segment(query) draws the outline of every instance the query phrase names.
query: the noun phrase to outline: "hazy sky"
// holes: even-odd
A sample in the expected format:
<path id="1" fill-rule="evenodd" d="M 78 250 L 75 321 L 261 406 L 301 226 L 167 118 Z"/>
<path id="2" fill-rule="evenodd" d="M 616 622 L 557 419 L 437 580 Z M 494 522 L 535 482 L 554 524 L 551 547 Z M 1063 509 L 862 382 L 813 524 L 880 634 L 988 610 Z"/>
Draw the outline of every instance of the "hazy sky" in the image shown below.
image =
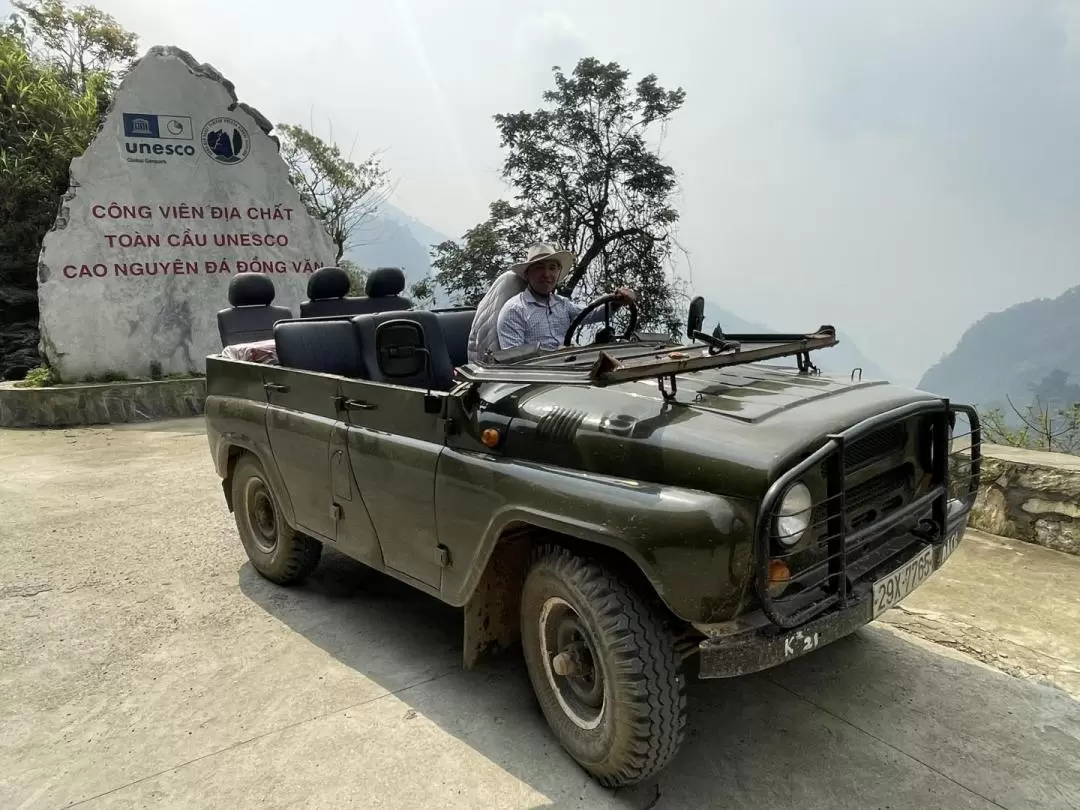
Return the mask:
<path id="1" fill-rule="evenodd" d="M 380 148 L 398 183 L 396 202 L 411 214 L 453 237 L 485 216 L 487 202 L 503 193 L 493 113 L 536 108 L 554 63 L 569 69 L 582 54 L 620 62 L 637 77 L 652 71 L 664 86 L 684 86 L 688 100 L 670 126 L 663 149 L 683 180 L 681 240 L 691 253 L 693 287 L 719 305 L 781 329 L 804 330 L 829 322 L 854 335 L 867 353 L 902 379 L 916 379 L 981 315 L 1033 297 L 1057 295 L 1080 279 L 1080 0 L 834 0 L 746 1 L 542 0 L 232 0 L 99 0 L 96 4 L 140 35 L 142 48 L 175 43 L 217 67 L 236 84 L 239 96 L 275 120 L 310 124 L 360 155 Z"/>

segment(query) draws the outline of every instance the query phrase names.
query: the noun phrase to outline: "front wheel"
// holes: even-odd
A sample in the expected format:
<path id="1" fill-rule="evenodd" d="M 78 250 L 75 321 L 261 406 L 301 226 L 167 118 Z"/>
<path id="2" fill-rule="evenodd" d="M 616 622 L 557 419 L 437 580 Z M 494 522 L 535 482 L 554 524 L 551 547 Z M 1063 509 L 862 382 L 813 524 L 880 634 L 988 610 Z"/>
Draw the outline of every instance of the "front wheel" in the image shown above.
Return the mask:
<path id="1" fill-rule="evenodd" d="M 235 521 L 243 546 L 252 565 L 263 577 L 282 586 L 300 582 L 315 569 L 321 556 L 322 546 L 319 542 L 296 531 L 285 521 L 277 498 L 259 461 L 253 455 L 245 455 L 239 459 L 233 474 L 232 489 Z"/>
<path id="2" fill-rule="evenodd" d="M 685 732 L 685 679 L 680 670 L 671 637 L 658 611 L 613 573 L 558 546 L 546 546 L 537 553 L 524 582 L 521 606 L 522 640 L 528 673 L 542 710 L 555 735 L 573 758 L 603 786 L 614 787 L 638 783 L 663 769 L 679 751 Z"/>

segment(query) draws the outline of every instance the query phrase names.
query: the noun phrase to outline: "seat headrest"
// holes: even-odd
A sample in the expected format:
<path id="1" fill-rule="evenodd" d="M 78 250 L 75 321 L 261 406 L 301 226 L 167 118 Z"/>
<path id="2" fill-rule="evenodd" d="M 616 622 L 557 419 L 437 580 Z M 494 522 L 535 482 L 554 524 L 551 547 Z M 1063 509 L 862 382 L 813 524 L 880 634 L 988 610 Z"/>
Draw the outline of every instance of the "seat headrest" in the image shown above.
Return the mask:
<path id="1" fill-rule="evenodd" d="M 405 288 L 405 276 L 401 268 L 391 267 L 376 268 L 366 278 L 365 292 L 368 297 L 380 297 L 400 294 Z"/>
<path id="2" fill-rule="evenodd" d="M 245 273 L 234 276 L 229 285 L 228 296 L 229 303 L 234 307 L 247 306 L 269 306 L 275 298 L 276 291 L 272 280 L 267 276 L 255 273 Z"/>
<path id="3" fill-rule="evenodd" d="M 310 300 L 343 298 L 348 294 L 350 286 L 350 280 L 346 272 L 341 268 L 330 266 L 325 266 L 316 271 L 309 280 L 307 286 L 307 295 Z"/>

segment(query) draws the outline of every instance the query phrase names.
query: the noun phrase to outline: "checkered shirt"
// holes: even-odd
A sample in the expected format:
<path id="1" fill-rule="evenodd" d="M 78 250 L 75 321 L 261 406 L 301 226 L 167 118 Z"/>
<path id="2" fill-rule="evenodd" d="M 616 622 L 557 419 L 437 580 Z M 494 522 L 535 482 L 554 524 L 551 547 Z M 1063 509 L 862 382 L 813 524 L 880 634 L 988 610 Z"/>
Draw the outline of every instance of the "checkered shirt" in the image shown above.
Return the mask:
<path id="1" fill-rule="evenodd" d="M 546 301 L 538 300 L 529 288 L 508 300 L 501 310 L 498 319 L 498 338 L 500 350 L 526 345 L 538 346 L 542 349 L 553 350 L 561 347 L 567 330 L 573 320 L 584 308 L 553 292 Z M 605 307 L 600 307 L 586 318 L 583 325 L 603 321 Z"/>

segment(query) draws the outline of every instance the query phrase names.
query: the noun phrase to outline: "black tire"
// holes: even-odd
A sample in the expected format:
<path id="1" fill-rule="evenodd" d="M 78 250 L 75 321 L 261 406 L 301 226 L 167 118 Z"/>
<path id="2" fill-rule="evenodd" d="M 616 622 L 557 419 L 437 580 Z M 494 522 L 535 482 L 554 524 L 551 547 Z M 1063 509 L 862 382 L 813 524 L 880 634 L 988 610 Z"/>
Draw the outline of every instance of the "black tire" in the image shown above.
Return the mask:
<path id="1" fill-rule="evenodd" d="M 292 528 L 284 519 L 277 496 L 267 478 L 260 462 L 254 456 L 246 454 L 239 459 L 233 472 L 232 489 L 234 516 L 240 538 L 251 564 L 261 576 L 279 585 L 289 585 L 301 582 L 315 569 L 321 556 L 322 544 Z"/>
<path id="2" fill-rule="evenodd" d="M 524 581 L 521 604 L 522 642 L 527 670 L 541 708 L 553 732 L 572 757 L 604 787 L 617 787 L 637 783 L 664 769 L 677 753 L 685 735 L 686 717 L 685 678 L 679 667 L 671 636 L 658 610 L 610 571 L 559 546 L 549 545 L 537 550 Z M 573 659 L 576 672 L 559 675 L 554 670 Z M 571 657 L 553 665 L 556 648 Z"/>

